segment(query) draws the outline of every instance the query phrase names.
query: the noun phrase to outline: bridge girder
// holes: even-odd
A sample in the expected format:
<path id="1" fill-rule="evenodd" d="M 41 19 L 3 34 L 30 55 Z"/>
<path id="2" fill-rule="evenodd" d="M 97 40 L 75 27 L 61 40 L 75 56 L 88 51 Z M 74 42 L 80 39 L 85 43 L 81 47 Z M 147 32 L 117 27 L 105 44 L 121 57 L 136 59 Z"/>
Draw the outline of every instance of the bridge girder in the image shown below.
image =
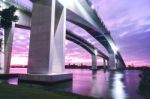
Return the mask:
<path id="1" fill-rule="evenodd" d="M 118 59 L 124 66 L 125 68 L 125 64 L 120 53 L 118 51 L 114 51 L 114 50 L 111 44 L 115 45 L 115 44 L 111 36 L 109 31 L 106 28 L 104 24 L 98 16 L 95 10 L 91 8 L 91 3 L 89 1 L 85 0 L 75 0 L 76 3 L 74 4 L 72 8 L 67 7 L 68 11 L 67 9 L 67 20 L 83 28 L 84 29 L 90 34 L 105 47 L 108 52 L 108 53 L 112 54 L 110 53 L 115 53 L 118 58 Z M 32 1 L 36 1 L 38 0 L 34 0 Z M 13 1 L 15 2 L 17 0 Z"/>
<path id="2" fill-rule="evenodd" d="M 72 31 L 68 30 L 66 32 L 66 38 L 71 41 L 72 41 L 77 44 L 79 45 L 89 52 L 89 53 L 94 55 L 95 54 L 95 50 L 97 50 L 98 54 L 96 55 L 99 56 L 103 58 L 108 60 L 108 56 L 106 55 L 98 49 L 91 44 L 87 41 L 81 37 L 74 34 Z"/>

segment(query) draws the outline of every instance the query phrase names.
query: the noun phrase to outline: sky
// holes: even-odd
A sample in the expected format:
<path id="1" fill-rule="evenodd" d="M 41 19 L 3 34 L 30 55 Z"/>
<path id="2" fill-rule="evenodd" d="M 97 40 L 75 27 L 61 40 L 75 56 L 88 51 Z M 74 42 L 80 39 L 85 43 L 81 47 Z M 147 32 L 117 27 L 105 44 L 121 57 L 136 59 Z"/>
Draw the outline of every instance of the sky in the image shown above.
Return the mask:
<path id="1" fill-rule="evenodd" d="M 150 6 L 150 0 L 93 0 L 93 4 L 95 5 L 95 8 L 107 27 L 111 32 L 111 34 L 116 43 L 119 48 L 119 50 L 121 53 L 126 63 L 126 64 L 143 65 L 150 65 L 150 21 L 150 10 L 149 12 Z M 98 3 L 94 3 L 98 1 L 100 2 Z"/>
<path id="2" fill-rule="evenodd" d="M 150 0 L 91 0 L 93 4 L 95 9 L 105 24 L 107 28 L 111 31 L 111 34 L 127 66 L 128 65 L 140 66 L 145 65 L 150 65 L 150 12 Z M 14 65 L 26 65 L 27 63 L 28 52 L 29 46 L 30 31 L 22 29 L 16 28 L 15 33 L 13 45 L 12 61 L 11 64 Z M 67 65 L 68 63 L 75 64 L 81 64 L 91 65 L 91 55 L 85 50 L 79 46 L 74 43 L 67 40 L 66 39 L 65 56 L 65 61 Z M 108 54 L 105 48 L 86 32 L 86 31 L 79 27 L 71 23 L 67 22 L 67 28 L 72 30 L 78 35 L 85 38 L 95 46 L 97 47 L 107 55 L 109 55 Z M 102 65 L 102 59 L 97 57 L 98 59 L 98 65 Z"/>

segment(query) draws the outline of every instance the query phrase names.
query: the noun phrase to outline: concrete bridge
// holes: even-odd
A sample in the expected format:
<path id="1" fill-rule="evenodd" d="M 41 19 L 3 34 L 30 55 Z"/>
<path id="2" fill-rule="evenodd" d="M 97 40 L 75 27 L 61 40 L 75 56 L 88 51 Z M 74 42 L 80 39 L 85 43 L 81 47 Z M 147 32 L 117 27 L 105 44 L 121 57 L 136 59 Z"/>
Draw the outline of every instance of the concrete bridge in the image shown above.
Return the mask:
<path id="1" fill-rule="evenodd" d="M 32 5 L 31 1 L 26 0 L 27 6 L 23 1 L 15 0 L 4 0 L 6 1 L 4 5 L 2 5 L 6 7 L 10 4 L 14 4 L 16 5 L 21 9 L 16 13 L 19 17 L 19 22 L 16 23 L 16 26 L 18 25 L 27 27 L 31 26 L 31 32 L 29 56 L 29 66 L 28 73 L 34 74 L 35 73 L 43 74 L 52 73 L 62 73 L 64 69 L 64 43 L 66 32 L 65 33 L 66 27 L 66 20 L 84 29 L 92 36 L 101 44 L 105 47 L 109 54 L 109 65 L 110 69 L 117 69 L 121 68 L 121 69 L 125 68 L 125 64 L 112 38 L 110 33 L 107 29 L 104 24 L 98 16 L 96 12 L 92 7 L 91 1 L 87 0 L 75 0 L 64 2 L 66 0 L 32 0 L 33 4 L 33 8 L 31 11 Z M 9 52 L 5 60 L 9 60 Z M 11 34 L 14 34 L 13 33 L 13 29 L 15 26 L 15 24 L 12 28 Z M 100 51 L 97 52 L 104 56 Z M 9 61 L 7 61 L 7 64 L 9 64 Z M 32 20 L 31 17 L 31 12 L 32 14 Z M 10 38 L 13 36 L 14 35 L 11 35 Z M 77 41 L 75 38 L 74 41 L 76 40 L 77 43 Z M 73 38 L 69 38 L 72 39 L 73 41 Z M 11 42 L 11 38 L 10 41 L 8 42 Z M 10 49 L 12 48 L 7 48 Z M 95 61 L 94 57 L 93 58 Z"/>
<path id="2" fill-rule="evenodd" d="M 109 58 L 107 57 L 109 56 L 107 56 L 102 52 L 87 41 L 81 37 L 76 35 L 74 35 L 76 34 L 68 30 L 66 32 L 66 38 L 71 41 L 79 45 L 89 52 L 91 54 L 92 58 L 92 69 L 95 70 L 97 69 L 97 58 L 96 57 L 98 56 L 102 58 L 103 58 L 103 66 L 109 65 L 107 64 L 109 63 L 106 64 L 107 61 L 108 63 Z"/>

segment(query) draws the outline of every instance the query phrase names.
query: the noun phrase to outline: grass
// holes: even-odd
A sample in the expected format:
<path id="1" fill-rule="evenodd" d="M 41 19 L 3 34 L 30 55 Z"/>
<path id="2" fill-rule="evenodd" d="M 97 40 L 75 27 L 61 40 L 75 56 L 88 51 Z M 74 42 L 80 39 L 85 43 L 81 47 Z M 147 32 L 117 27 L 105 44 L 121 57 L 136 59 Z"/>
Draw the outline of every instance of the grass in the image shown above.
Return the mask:
<path id="1" fill-rule="evenodd" d="M 31 88 L 24 86 L 16 86 L 4 84 L 0 84 L 0 99 L 93 99 L 95 98 L 84 96 L 82 96 L 74 94 L 66 93 L 62 92 L 58 92 L 48 91 L 37 88 Z"/>

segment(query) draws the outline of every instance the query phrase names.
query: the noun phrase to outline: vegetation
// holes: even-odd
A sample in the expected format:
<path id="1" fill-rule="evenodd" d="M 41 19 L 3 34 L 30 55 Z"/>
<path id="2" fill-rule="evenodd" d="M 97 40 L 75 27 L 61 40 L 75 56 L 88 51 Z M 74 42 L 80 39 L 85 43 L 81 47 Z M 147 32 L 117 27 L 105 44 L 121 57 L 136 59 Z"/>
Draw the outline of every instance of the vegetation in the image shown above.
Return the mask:
<path id="1" fill-rule="evenodd" d="M 136 67 L 129 65 L 130 66 L 126 67 L 126 70 L 139 70 L 150 69 L 150 66 L 144 66 Z"/>
<path id="2" fill-rule="evenodd" d="M 74 95 L 76 94 L 71 94 L 63 92 L 56 92 L 48 91 L 37 88 L 31 88 L 24 86 L 17 86 L 2 84 L 0 84 L 0 99 L 13 99 L 11 98 L 16 99 L 95 99 L 93 98 L 84 96 Z"/>
<path id="3" fill-rule="evenodd" d="M 12 22 L 17 22 L 18 20 L 18 16 L 14 15 L 17 9 L 15 6 L 11 6 L 8 8 L 4 9 L 1 11 L 0 12 L 1 19 L 0 22 L 0 27 L 6 29 L 10 28 L 12 26 Z"/>
<path id="4" fill-rule="evenodd" d="M 142 74 L 140 75 L 141 79 L 139 87 L 139 93 L 147 99 L 150 99 L 150 93 L 149 95 L 150 91 L 150 68 L 144 68 L 141 70 Z"/>

